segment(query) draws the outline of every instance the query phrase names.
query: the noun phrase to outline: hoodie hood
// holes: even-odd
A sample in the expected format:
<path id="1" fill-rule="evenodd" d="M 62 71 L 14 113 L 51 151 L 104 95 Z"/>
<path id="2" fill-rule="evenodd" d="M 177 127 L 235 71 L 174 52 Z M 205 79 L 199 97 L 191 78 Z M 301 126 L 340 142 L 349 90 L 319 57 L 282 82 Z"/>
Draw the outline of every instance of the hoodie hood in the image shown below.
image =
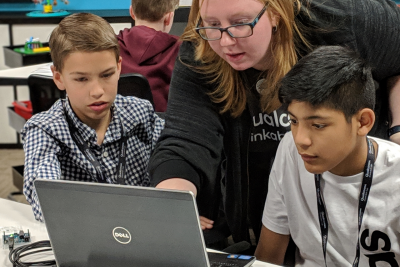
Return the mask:
<path id="1" fill-rule="evenodd" d="M 122 64 L 121 73 L 139 73 L 146 77 L 150 85 L 156 112 L 162 112 L 166 111 L 169 90 L 169 86 L 175 61 L 181 44 L 177 37 L 145 26 L 135 26 L 130 29 L 125 29 L 117 36 L 120 48 L 120 54 L 122 58 Z"/>
<path id="2" fill-rule="evenodd" d="M 171 47 L 175 46 L 178 41 L 178 37 L 173 35 L 159 31 L 153 29 L 145 26 L 136 26 L 129 29 L 125 29 L 118 34 L 120 35 L 117 36 L 121 50 L 125 52 L 133 61 L 140 65 L 150 65 L 158 63 L 162 58 L 162 54 L 166 51 L 168 51 Z"/>

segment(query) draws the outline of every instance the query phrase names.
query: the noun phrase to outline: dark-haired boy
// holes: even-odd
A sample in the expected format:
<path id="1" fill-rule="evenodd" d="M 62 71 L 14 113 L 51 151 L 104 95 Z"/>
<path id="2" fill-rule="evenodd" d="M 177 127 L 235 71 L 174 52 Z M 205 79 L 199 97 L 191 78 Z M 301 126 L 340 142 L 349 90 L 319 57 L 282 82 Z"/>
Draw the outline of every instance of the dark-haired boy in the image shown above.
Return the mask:
<path id="1" fill-rule="evenodd" d="M 117 94 L 121 65 L 118 42 L 113 30 L 107 21 L 95 15 L 86 13 L 78 13 L 64 18 L 53 31 L 50 37 L 51 56 L 54 64 L 51 68 L 54 82 L 60 90 L 67 90 L 67 99 L 59 100 L 47 111 L 35 115 L 25 124 L 22 134 L 25 152 L 24 193 L 33 210 L 36 220 L 44 220 L 33 183 L 35 179 L 55 179 L 143 186 L 149 186 L 149 176 L 147 172 L 148 161 L 165 122 L 156 115 L 150 102 L 133 97 L 124 97 Z"/>
<path id="2" fill-rule="evenodd" d="M 290 236 L 297 246 L 295 266 L 399 266 L 400 260 L 399 238 L 400 234 L 399 202 L 400 178 L 400 147 L 396 144 L 376 138 L 366 137 L 375 120 L 373 109 L 375 100 L 375 89 L 370 69 L 366 65 L 355 53 L 345 48 L 336 46 L 321 47 L 300 60 L 282 81 L 279 96 L 283 104 L 287 105 L 290 116 L 292 132 L 287 134 L 280 143 L 269 181 L 269 190 L 263 216 L 263 227 L 256 253 L 258 259 L 277 264 L 282 264 Z"/>
<path id="3" fill-rule="evenodd" d="M 130 15 L 135 21 L 135 26 L 129 29 L 125 29 L 118 34 L 118 40 L 120 47 L 121 55 L 123 59 L 121 73 L 139 73 L 145 76 L 148 80 L 152 91 L 156 112 L 166 112 L 170 82 L 175 61 L 179 51 L 180 43 L 177 36 L 171 35 L 169 33 L 173 24 L 174 12 L 179 5 L 179 0 L 131 0 Z"/>

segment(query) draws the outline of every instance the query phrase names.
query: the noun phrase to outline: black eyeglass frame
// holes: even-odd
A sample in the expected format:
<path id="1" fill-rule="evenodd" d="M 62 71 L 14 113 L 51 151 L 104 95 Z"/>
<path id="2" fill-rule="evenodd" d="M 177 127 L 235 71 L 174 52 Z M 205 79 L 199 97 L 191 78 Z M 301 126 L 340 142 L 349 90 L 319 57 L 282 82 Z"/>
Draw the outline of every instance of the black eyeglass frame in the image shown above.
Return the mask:
<path id="1" fill-rule="evenodd" d="M 269 1 L 263 8 L 253 21 L 249 23 L 236 24 L 229 26 L 225 28 L 213 27 L 199 27 L 202 21 L 202 18 L 200 17 L 195 29 L 195 30 L 199 35 L 201 38 L 207 41 L 211 41 L 220 40 L 222 37 L 223 32 L 227 32 L 231 38 L 246 38 L 253 35 L 253 29 L 267 9 L 269 4 Z M 251 34 L 247 36 L 239 37 L 233 36 L 233 35 L 229 30 L 229 28 L 231 28 L 239 26 L 246 26 L 246 25 L 250 26 L 251 30 Z M 207 30 L 205 29 L 210 29 L 219 30 L 221 33 L 220 37 L 218 38 L 211 39 L 205 38 L 200 34 L 200 30 Z"/>

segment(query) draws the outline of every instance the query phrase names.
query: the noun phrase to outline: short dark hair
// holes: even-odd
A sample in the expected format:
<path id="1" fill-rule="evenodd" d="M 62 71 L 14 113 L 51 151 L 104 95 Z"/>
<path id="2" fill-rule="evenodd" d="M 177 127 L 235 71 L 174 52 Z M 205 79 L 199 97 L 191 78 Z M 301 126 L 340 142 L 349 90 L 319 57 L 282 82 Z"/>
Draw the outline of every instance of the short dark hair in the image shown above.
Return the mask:
<path id="1" fill-rule="evenodd" d="M 355 52 L 347 48 L 339 46 L 323 46 L 318 48 L 300 60 L 286 75 L 280 83 L 279 96 L 280 102 L 287 106 L 293 101 L 307 102 L 315 107 L 325 106 L 343 112 L 347 121 L 350 122 L 353 115 L 363 108 L 367 108 L 374 109 L 375 101 L 375 84 L 371 73 L 371 69 L 366 62 Z"/>

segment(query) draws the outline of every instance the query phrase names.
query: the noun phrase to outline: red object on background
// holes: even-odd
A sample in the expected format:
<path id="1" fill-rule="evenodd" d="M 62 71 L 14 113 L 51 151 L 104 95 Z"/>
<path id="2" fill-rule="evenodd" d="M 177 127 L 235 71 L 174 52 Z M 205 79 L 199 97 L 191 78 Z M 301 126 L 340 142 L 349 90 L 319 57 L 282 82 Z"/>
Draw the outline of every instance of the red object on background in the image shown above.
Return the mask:
<path id="1" fill-rule="evenodd" d="M 32 117 L 32 106 L 31 101 L 15 101 L 11 104 L 14 106 L 14 110 L 16 113 L 22 117 L 27 120 Z"/>

